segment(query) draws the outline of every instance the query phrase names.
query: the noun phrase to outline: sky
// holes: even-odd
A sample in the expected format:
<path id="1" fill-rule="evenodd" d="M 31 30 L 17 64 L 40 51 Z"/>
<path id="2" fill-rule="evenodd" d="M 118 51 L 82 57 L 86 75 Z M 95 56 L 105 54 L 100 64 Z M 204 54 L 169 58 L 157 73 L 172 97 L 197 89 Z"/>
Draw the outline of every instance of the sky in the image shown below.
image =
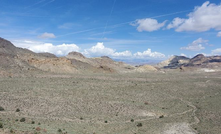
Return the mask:
<path id="1" fill-rule="evenodd" d="M 88 57 L 108 56 L 114 59 L 129 60 L 145 60 L 154 61 L 164 60 L 174 55 L 180 55 L 189 57 L 193 57 L 197 54 L 201 53 L 205 55 L 221 55 L 221 0 L 212 0 L 208 1 L 202 0 L 0 0 L 0 36 L 12 42 L 15 46 L 29 49 L 35 52 L 49 52 L 59 56 L 64 56 L 73 51 L 80 52 Z"/>

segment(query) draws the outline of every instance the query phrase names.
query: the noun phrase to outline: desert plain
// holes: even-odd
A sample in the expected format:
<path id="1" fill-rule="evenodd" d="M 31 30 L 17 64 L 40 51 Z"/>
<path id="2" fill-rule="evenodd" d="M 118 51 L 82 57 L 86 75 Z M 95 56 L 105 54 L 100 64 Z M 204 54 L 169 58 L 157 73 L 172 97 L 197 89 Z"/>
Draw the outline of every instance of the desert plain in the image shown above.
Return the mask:
<path id="1" fill-rule="evenodd" d="M 221 131 L 221 76 L 221 72 L 183 72 L 171 70 L 166 70 L 168 71 L 139 73 L 116 73 L 112 74 L 96 73 L 67 74 L 39 73 L 32 75 L 27 75 L 8 77 L 0 77 L 0 105 L 4 110 L 0 110 L 0 123 L 2 126 L 0 133 L 7 134 L 11 133 L 26 134 L 38 134 L 43 133 L 55 134 L 59 133 L 82 134 L 219 134 Z"/>

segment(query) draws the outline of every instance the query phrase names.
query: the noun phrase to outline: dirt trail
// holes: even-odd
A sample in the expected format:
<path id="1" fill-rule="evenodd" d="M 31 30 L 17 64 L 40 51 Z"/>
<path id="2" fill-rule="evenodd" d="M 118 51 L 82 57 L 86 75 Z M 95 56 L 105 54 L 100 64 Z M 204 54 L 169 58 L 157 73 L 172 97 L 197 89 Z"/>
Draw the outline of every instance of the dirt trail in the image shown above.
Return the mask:
<path id="1" fill-rule="evenodd" d="M 190 102 L 182 99 L 181 97 L 180 100 L 188 105 L 193 108 L 192 116 L 193 116 L 195 121 L 190 124 L 191 125 L 195 125 L 199 123 L 200 123 L 200 121 L 198 117 L 196 115 L 197 107 Z"/>
<path id="2" fill-rule="evenodd" d="M 195 105 L 194 106 L 192 102 L 185 100 L 184 99 L 180 97 L 176 97 L 168 94 L 162 93 L 165 95 L 169 96 L 174 99 L 178 99 L 182 102 L 191 107 L 192 109 L 185 111 L 181 113 L 177 113 L 169 116 L 169 117 L 173 117 L 173 116 L 185 114 L 192 111 L 192 117 L 194 118 L 194 122 L 190 123 L 190 126 L 194 125 L 198 125 L 196 124 L 200 123 L 200 119 L 196 116 L 197 107 Z M 192 127 L 192 129 L 195 133 L 199 133 L 194 129 Z"/>

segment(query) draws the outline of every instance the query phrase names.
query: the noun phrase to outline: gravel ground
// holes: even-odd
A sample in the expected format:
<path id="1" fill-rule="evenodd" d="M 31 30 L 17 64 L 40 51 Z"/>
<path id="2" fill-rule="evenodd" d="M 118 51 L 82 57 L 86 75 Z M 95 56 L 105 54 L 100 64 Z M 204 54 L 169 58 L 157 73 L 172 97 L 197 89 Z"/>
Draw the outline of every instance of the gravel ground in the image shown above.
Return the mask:
<path id="1" fill-rule="evenodd" d="M 221 78 L 219 73 L 174 72 L 156 73 L 147 73 L 109 74 L 83 74 L 69 75 L 47 74 L 38 74 L 30 77 L 24 76 L 20 77 L 18 76 L 10 78 L 8 77 L 0 77 L 0 106 L 4 108 L 0 113 L 0 126 L 4 127 L 0 129 L 0 133 L 46 133 L 55 134 L 59 133 L 82 134 L 198 134 L 219 134 L 221 131 Z M 26 118 L 24 122 L 21 121 L 22 118 Z"/>

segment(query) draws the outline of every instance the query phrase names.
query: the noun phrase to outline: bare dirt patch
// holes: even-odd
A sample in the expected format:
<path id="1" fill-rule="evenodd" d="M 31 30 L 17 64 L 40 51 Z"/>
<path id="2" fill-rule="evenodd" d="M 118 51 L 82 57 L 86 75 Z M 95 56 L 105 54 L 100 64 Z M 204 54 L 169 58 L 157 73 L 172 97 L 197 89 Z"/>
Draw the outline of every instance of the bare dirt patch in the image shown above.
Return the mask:
<path id="1" fill-rule="evenodd" d="M 172 124 L 166 125 L 168 126 L 164 129 L 167 129 L 163 132 L 161 133 L 164 134 L 196 134 L 192 129 L 188 123 L 178 123 L 174 124 Z"/>

